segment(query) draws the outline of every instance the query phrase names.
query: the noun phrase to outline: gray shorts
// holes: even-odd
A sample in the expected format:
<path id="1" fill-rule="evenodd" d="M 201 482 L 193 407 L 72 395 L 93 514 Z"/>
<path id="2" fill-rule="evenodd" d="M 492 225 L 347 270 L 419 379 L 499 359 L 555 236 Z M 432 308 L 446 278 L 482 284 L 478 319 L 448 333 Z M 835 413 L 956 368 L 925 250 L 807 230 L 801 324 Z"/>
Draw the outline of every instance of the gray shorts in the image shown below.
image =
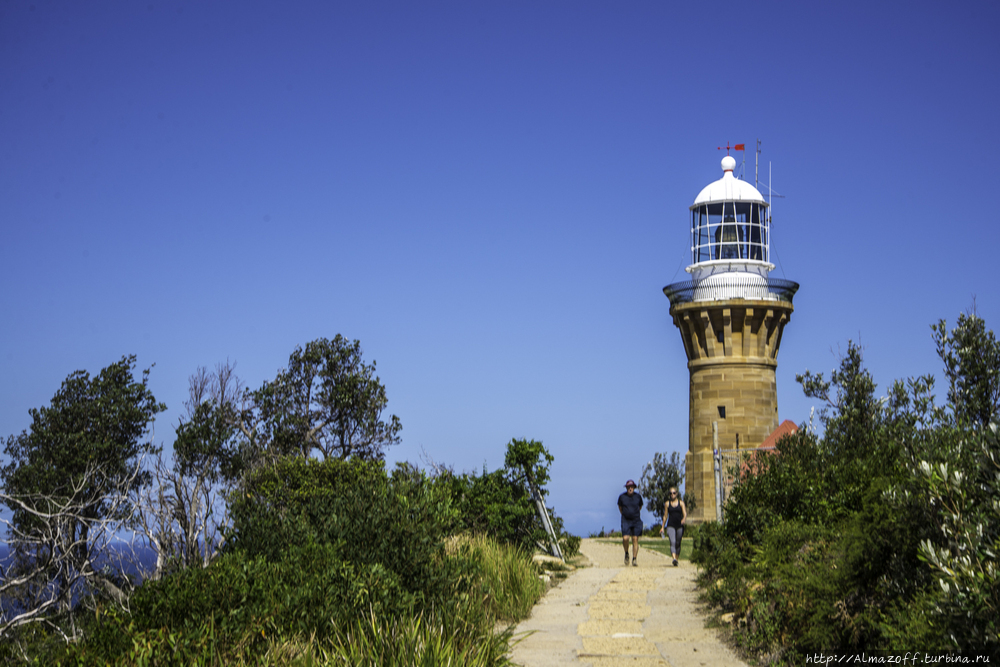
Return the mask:
<path id="1" fill-rule="evenodd" d="M 640 536 L 643 531 L 643 525 L 641 519 L 627 519 L 622 516 L 621 523 L 621 531 L 623 536 L 631 535 Z"/>

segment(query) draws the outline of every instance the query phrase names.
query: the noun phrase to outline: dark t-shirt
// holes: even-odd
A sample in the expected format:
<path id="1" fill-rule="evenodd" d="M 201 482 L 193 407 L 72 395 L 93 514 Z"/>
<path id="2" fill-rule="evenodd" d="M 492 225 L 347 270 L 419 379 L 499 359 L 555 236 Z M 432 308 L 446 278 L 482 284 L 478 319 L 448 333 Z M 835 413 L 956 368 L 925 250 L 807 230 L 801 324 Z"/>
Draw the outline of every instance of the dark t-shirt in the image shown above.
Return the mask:
<path id="1" fill-rule="evenodd" d="M 643 504 L 643 500 L 641 496 L 637 491 L 630 495 L 626 492 L 622 492 L 618 499 L 618 505 L 622 512 L 623 518 L 629 520 L 637 520 L 641 519 L 641 512 Z"/>

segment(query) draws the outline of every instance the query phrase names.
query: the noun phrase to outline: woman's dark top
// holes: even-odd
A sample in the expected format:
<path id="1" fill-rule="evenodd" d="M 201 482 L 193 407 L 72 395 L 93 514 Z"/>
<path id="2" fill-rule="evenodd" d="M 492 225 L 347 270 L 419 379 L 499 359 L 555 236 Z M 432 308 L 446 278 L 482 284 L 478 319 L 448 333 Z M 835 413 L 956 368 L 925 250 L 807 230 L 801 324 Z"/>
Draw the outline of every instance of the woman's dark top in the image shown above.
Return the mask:
<path id="1" fill-rule="evenodd" d="M 681 500 L 677 500 L 677 506 L 671 505 L 668 500 L 667 509 L 668 520 L 667 523 L 667 527 L 679 528 L 682 527 L 683 511 L 680 505 Z"/>

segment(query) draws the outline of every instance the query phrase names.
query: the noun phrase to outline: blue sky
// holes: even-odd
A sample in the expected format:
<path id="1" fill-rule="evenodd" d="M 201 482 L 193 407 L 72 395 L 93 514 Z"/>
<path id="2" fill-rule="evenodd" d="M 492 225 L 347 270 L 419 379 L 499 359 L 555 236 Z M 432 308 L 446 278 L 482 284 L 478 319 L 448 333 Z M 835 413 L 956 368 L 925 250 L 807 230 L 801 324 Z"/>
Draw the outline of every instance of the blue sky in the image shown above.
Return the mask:
<path id="1" fill-rule="evenodd" d="M 28 427 L 28 408 L 44 405 L 71 371 L 99 369 L 133 352 L 169 411 L 157 421 L 156 438 L 169 446 L 192 371 L 230 359 L 250 387 L 274 377 L 296 345 L 337 334 L 359 339 L 387 387 L 390 411 L 401 418 L 403 443 L 388 455 L 389 461 L 430 459 L 466 470 L 498 467 L 511 437 L 541 439 L 554 455 L 550 500 L 571 530 L 584 534 L 617 524 L 616 495 L 657 451 L 687 451 L 687 376 L 683 347 L 661 288 L 681 278 L 689 261 L 688 208 L 701 187 L 720 177 L 720 144 L 762 141 L 762 174 L 773 173 L 775 273 L 802 284 L 778 359 L 780 419 L 807 421 L 811 405 L 794 381 L 796 372 L 833 369 L 848 340 L 860 341 L 881 389 L 897 378 L 940 371 L 928 325 L 975 305 L 992 329 L 1000 325 L 995 273 L 998 261 L 996 122 L 1000 101 L 1000 7 L 994 3 L 636 3 L 556 2 L 394 3 L 48 2 L 0 2 L 0 435 Z"/>

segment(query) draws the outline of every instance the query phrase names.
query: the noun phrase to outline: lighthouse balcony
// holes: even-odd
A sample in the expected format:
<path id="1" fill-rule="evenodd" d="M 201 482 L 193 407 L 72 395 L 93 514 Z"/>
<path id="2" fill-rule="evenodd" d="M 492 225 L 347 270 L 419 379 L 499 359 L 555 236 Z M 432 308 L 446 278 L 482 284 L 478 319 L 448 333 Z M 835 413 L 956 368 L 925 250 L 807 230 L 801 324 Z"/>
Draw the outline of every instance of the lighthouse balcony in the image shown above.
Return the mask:
<path id="1" fill-rule="evenodd" d="M 744 274 L 715 275 L 699 281 L 693 279 L 671 284 L 663 288 L 663 292 L 668 298 L 672 307 L 678 304 L 702 301 L 716 301 L 738 299 L 757 301 L 778 301 L 790 303 L 799 287 L 797 282 L 751 274 Z"/>

